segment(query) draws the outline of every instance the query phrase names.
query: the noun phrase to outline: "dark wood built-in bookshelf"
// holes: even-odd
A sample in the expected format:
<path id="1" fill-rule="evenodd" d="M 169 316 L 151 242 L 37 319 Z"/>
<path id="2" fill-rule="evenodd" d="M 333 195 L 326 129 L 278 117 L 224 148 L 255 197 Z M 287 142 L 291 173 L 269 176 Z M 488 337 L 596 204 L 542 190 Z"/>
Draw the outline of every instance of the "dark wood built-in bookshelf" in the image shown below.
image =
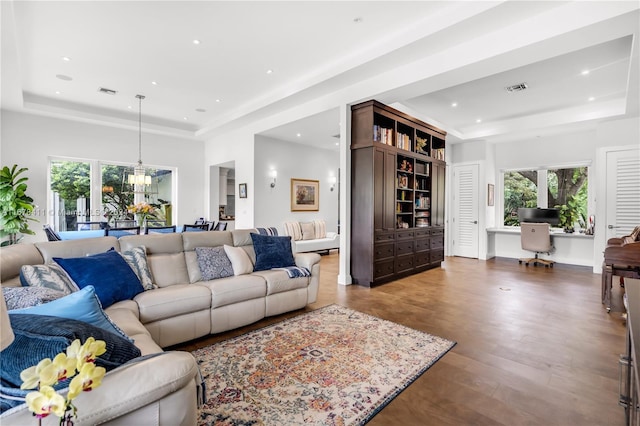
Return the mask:
<path id="1" fill-rule="evenodd" d="M 366 286 L 373 286 L 407 275 L 439 266 L 444 258 L 444 244 L 445 132 L 404 113 L 373 100 L 352 106 L 352 126 L 351 149 L 352 166 L 351 239 L 352 243 L 351 274 L 355 283 Z"/>

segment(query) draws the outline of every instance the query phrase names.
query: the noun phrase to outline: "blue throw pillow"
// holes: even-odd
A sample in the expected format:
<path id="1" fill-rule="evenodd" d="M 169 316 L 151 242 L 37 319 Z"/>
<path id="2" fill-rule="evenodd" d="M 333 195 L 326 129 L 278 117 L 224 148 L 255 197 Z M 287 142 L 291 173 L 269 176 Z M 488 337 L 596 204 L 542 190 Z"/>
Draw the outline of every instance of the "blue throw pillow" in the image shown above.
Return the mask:
<path id="1" fill-rule="evenodd" d="M 254 271 L 268 270 L 274 268 L 286 267 L 291 266 L 295 266 L 295 262 L 291 246 L 291 236 L 268 236 L 251 233 L 256 259 Z"/>
<path id="2" fill-rule="evenodd" d="M 106 308 L 119 301 L 132 299 L 144 290 L 139 279 L 121 255 L 114 251 L 109 251 L 104 253 L 78 258 L 62 258 L 54 257 L 53 260 L 60 265 L 81 289 L 89 285 L 94 286 L 97 295 L 103 307 Z"/>
<path id="3" fill-rule="evenodd" d="M 19 390 L 21 383 L 20 372 L 27 368 L 38 364 L 42 359 L 47 358 L 53 359 L 58 353 L 65 352 L 67 347 L 76 339 L 84 343 L 88 337 L 93 337 L 97 340 L 103 340 L 106 344 L 106 353 L 96 358 L 96 365 L 104 367 L 108 371 L 142 355 L 140 350 L 127 340 L 115 334 L 84 322 L 71 319 L 48 316 L 10 313 L 9 317 L 15 338 L 11 345 L 4 349 L 0 358 L 1 383 L 0 390 L 0 413 L 24 402 L 3 397 L 7 395 L 23 398 L 30 390 Z M 53 388 L 60 389 L 68 386 L 69 378 Z"/>
<path id="4" fill-rule="evenodd" d="M 129 337 L 116 325 L 110 319 L 102 308 L 93 286 L 88 286 L 79 291 L 53 301 L 40 305 L 27 308 L 11 310 L 10 314 L 21 314 L 44 315 L 77 320 L 85 322 L 108 331 L 119 335 L 132 342 L 134 341 Z"/>

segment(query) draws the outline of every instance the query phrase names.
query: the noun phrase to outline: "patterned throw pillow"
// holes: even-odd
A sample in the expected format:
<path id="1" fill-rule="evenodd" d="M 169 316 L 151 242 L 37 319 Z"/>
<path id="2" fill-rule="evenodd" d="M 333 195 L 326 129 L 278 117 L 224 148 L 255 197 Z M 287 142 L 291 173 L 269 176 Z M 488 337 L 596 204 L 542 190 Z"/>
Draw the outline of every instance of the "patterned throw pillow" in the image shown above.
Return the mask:
<path id="1" fill-rule="evenodd" d="M 302 240 L 309 240 L 316 239 L 316 234 L 314 224 L 314 222 L 302 222 L 304 223 L 300 223 L 300 225 L 302 232 Z"/>
<path id="2" fill-rule="evenodd" d="M 229 277 L 234 275 L 232 264 L 225 251 L 223 246 L 217 247 L 196 247 L 195 249 L 199 267 L 202 276 L 202 280 L 205 281 L 221 278 Z"/>
<path id="3" fill-rule="evenodd" d="M 301 229 L 300 224 L 299 222 L 285 222 L 284 224 L 285 234 L 289 236 L 291 236 L 294 241 L 298 241 L 302 239 L 302 233 Z"/>
<path id="4" fill-rule="evenodd" d="M 37 265 L 22 265 L 20 272 L 20 281 L 22 286 L 43 287 L 62 292 L 66 295 L 78 290 L 78 287 L 60 265 L 54 263 L 49 264 Z"/>
<path id="5" fill-rule="evenodd" d="M 152 275 L 148 263 L 146 253 L 146 247 L 141 246 L 119 253 L 129 265 L 139 279 L 145 291 L 158 288 L 153 282 Z"/>
<path id="6" fill-rule="evenodd" d="M 2 293 L 6 302 L 8 310 L 27 308 L 47 303 L 65 296 L 66 293 L 45 287 L 37 287 L 29 286 L 27 287 L 2 287 Z"/>
<path id="7" fill-rule="evenodd" d="M 314 220 L 313 223 L 314 223 L 315 233 L 315 238 L 319 239 L 322 238 L 326 238 L 326 224 L 324 220 Z"/>

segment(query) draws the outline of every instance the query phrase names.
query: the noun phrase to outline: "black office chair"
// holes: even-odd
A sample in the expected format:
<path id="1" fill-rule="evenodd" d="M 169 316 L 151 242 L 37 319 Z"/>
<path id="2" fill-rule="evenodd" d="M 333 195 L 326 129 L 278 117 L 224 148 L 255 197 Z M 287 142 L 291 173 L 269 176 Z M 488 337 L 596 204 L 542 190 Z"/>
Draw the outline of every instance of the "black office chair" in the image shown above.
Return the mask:
<path id="1" fill-rule="evenodd" d="M 59 234 L 58 234 L 47 224 L 43 224 L 43 229 L 48 239 L 48 241 L 60 241 L 62 240 Z"/>
<path id="2" fill-rule="evenodd" d="M 145 234 L 156 234 L 171 233 L 175 233 L 176 231 L 176 225 L 171 225 L 173 226 L 147 226 L 145 229 Z"/>
<path id="3" fill-rule="evenodd" d="M 226 230 L 227 226 L 227 223 L 225 222 L 218 222 L 215 226 L 213 230 L 216 231 L 222 231 Z"/>
<path id="4" fill-rule="evenodd" d="M 182 230 L 182 232 L 191 232 L 208 231 L 209 229 L 209 224 L 205 223 L 203 224 L 184 224 Z"/>
<path id="5" fill-rule="evenodd" d="M 140 226 L 135 226 L 133 227 L 112 228 L 108 228 L 104 231 L 106 236 L 114 236 L 118 238 L 129 235 L 139 235 L 141 230 Z"/>

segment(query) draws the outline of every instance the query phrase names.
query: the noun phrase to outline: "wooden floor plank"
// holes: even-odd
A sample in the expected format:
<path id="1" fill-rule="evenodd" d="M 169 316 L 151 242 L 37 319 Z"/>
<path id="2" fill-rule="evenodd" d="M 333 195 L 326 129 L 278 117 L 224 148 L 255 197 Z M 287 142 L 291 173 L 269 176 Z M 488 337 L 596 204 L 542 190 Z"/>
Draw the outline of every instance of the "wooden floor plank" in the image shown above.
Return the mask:
<path id="1" fill-rule="evenodd" d="M 625 323 L 622 317 L 622 290 L 614 279 L 612 312 L 608 315 L 600 302 L 600 275 L 593 274 L 590 268 L 556 264 L 554 268 L 525 266 L 512 259 L 493 259 L 488 261 L 451 257 L 446 258 L 442 268 L 431 270 L 374 288 L 337 285 L 338 255 L 334 253 L 322 257 L 320 288 L 317 302 L 302 310 L 267 319 L 243 328 L 179 345 L 175 349 L 192 350 L 330 304 L 335 303 L 452 340 L 457 341 L 457 346 L 398 396 L 371 421 L 370 425 L 507 425 L 511 426 L 546 425 L 623 425 L 625 412 L 618 405 L 618 355 L 624 352 Z"/>

